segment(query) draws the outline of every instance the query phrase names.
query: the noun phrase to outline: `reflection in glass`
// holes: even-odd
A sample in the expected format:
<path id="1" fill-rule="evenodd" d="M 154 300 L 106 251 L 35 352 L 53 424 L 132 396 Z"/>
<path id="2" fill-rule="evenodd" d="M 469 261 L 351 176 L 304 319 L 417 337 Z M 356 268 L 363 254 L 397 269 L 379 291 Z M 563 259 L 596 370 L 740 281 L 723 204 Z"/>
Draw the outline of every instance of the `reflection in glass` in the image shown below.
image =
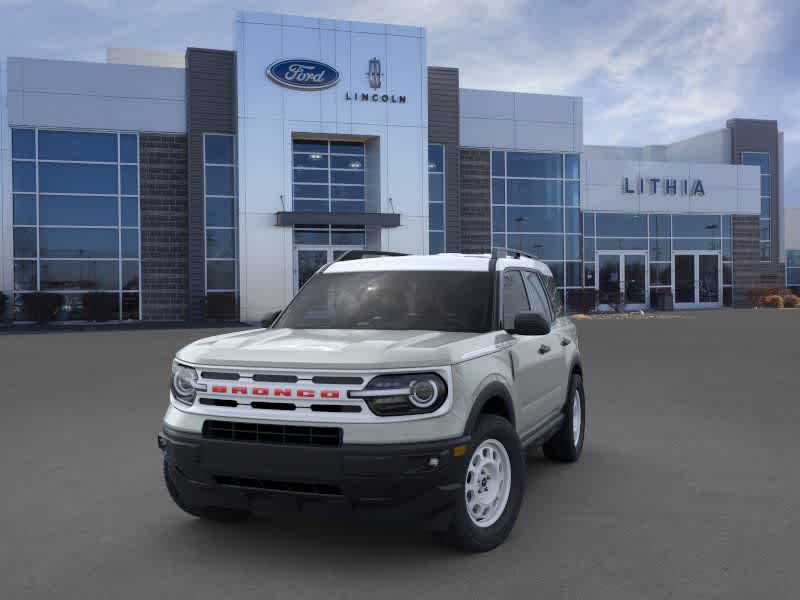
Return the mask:
<path id="1" fill-rule="evenodd" d="M 23 260 L 25 261 L 16 260 L 14 263 L 14 287 L 15 291 L 35 291 L 37 286 L 36 267 L 37 263 L 33 260 Z"/>
<path id="2" fill-rule="evenodd" d="M 207 262 L 207 289 L 211 290 L 214 289 L 222 290 L 229 289 L 235 289 L 236 285 L 235 261 L 231 260 L 212 260 Z"/>
<path id="3" fill-rule="evenodd" d="M 118 246 L 118 229 L 51 228 L 42 228 L 39 233 L 40 256 L 48 258 L 115 258 L 119 257 Z"/>
<path id="4" fill-rule="evenodd" d="M 32 227 L 15 227 L 13 233 L 13 253 L 14 257 L 23 258 L 36 258 L 36 229 Z"/>
<path id="5" fill-rule="evenodd" d="M 118 261 L 63 260 L 57 261 L 41 260 L 41 290 L 102 290 L 113 291 L 119 289 Z"/>
<path id="6" fill-rule="evenodd" d="M 233 136 L 227 135 L 205 135 L 205 164 L 217 164 L 234 165 L 234 140 Z"/>
<path id="7" fill-rule="evenodd" d="M 66 193 L 105 194 L 114 195 L 118 194 L 117 181 L 117 165 L 55 163 L 39 163 L 39 191 L 43 193 Z"/>
<path id="8" fill-rule="evenodd" d="M 508 234 L 508 241 L 509 247 L 531 254 L 536 257 L 545 260 L 563 260 L 564 256 L 563 237 L 559 235 L 519 234 Z"/>
<path id="9" fill-rule="evenodd" d="M 235 258 L 235 237 L 233 229 L 206 229 L 206 246 L 207 258 Z"/>
<path id="10" fill-rule="evenodd" d="M 39 130 L 38 151 L 39 160 L 51 160 L 97 162 L 117 162 L 117 134 L 65 131 L 55 131 Z"/>
<path id="11" fill-rule="evenodd" d="M 117 214 L 118 208 L 118 201 L 116 196 L 74 196 L 41 194 L 40 199 L 40 225 L 47 225 L 117 226 L 118 222 Z"/>
<path id="12" fill-rule="evenodd" d="M 36 225 L 36 206 L 35 202 L 36 196 L 33 194 L 13 194 L 13 224 L 18 225 Z"/>
<path id="13" fill-rule="evenodd" d="M 508 177 L 560 178 L 562 178 L 563 172 L 561 154 L 553 154 L 522 152 L 507 152 L 507 161 Z"/>

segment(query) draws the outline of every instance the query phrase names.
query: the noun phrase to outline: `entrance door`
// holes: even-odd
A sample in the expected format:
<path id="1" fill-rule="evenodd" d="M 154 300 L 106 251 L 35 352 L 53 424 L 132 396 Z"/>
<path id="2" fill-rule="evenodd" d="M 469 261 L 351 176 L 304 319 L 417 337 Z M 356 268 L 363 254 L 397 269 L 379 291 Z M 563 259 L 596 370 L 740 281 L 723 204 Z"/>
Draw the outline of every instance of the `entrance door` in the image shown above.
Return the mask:
<path id="1" fill-rule="evenodd" d="M 620 306 L 625 310 L 640 310 L 646 308 L 648 291 L 647 262 L 647 256 L 645 252 L 598 252 L 596 270 L 599 308 L 608 310 L 615 306 Z"/>
<path id="2" fill-rule="evenodd" d="M 714 308 L 722 306 L 720 256 L 719 252 L 682 252 L 673 254 L 673 281 L 674 305 L 676 309 L 685 308 Z"/>

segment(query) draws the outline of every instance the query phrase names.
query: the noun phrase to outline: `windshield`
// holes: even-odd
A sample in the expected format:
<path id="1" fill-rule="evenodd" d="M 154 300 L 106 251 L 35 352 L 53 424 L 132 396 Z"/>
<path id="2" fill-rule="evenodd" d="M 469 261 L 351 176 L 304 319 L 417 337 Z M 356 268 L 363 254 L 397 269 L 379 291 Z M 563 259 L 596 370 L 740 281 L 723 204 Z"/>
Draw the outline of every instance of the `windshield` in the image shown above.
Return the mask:
<path id="1" fill-rule="evenodd" d="M 322 273 L 314 277 L 306 284 L 273 327 L 280 328 L 311 329 L 355 329 L 424 330 L 462 332 L 484 332 L 489 330 L 492 292 L 490 272 L 458 271 L 388 271 L 379 272 Z"/>

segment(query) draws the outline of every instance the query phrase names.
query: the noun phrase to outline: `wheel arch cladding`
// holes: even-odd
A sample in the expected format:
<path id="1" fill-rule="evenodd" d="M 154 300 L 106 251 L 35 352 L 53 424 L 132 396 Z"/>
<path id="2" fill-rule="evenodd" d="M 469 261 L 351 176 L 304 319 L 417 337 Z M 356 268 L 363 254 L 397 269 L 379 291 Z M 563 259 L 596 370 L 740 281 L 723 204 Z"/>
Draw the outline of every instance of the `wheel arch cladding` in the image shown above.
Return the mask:
<path id="1" fill-rule="evenodd" d="M 465 435 L 473 431 L 481 414 L 493 414 L 505 418 L 515 427 L 515 415 L 513 403 L 510 392 L 504 384 L 495 381 L 487 385 L 478 396 L 473 405 L 468 418 L 465 429 Z"/>

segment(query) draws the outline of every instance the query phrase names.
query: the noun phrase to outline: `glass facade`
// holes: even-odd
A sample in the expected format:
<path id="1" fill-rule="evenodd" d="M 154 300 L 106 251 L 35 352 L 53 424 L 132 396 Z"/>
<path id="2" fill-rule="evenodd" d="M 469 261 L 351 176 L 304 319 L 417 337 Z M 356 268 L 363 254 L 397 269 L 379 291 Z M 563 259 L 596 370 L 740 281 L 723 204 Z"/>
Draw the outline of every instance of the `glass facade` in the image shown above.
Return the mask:
<path id="1" fill-rule="evenodd" d="M 444 165 L 444 146 L 440 144 L 430 144 L 428 148 L 429 194 L 429 222 L 428 226 L 429 244 L 429 254 L 435 254 L 445 252 L 445 219 L 444 212 L 445 190 Z"/>
<path id="2" fill-rule="evenodd" d="M 206 273 L 207 312 L 209 317 L 216 318 L 220 317 L 233 318 L 238 290 L 238 221 L 237 214 L 236 149 L 235 136 L 224 134 L 204 134 L 204 141 Z"/>
<path id="3" fill-rule="evenodd" d="M 649 253 L 649 285 L 651 300 L 654 295 L 672 290 L 672 277 L 673 252 L 690 251 L 712 251 L 720 253 L 724 304 L 730 305 L 732 295 L 731 288 L 733 280 L 732 231 L 732 217 L 728 215 L 604 213 L 585 212 L 583 216 L 584 240 L 584 286 L 596 288 L 596 254 L 602 251 L 616 251 L 639 250 Z"/>
<path id="4" fill-rule="evenodd" d="M 13 198 L 14 310 L 16 319 L 25 320 L 25 294 L 38 291 L 58 293 L 64 300 L 56 315 L 56 320 L 84 320 L 92 317 L 87 312 L 87 300 L 102 293 L 111 313 L 106 316 L 114 320 L 136 320 L 140 318 L 140 247 L 138 134 L 24 129 L 13 129 L 12 134 L 12 182 Z"/>
<path id="5" fill-rule="evenodd" d="M 787 250 L 786 271 L 786 279 L 788 287 L 800 287 L 800 250 Z"/>
<path id="6" fill-rule="evenodd" d="M 746 165 L 759 166 L 761 174 L 761 205 L 760 222 L 760 260 L 768 263 L 771 259 L 771 244 L 770 227 L 771 209 L 770 205 L 771 195 L 770 166 L 770 157 L 769 153 L 763 152 L 741 152 L 741 164 Z"/>
<path id="7" fill-rule="evenodd" d="M 491 155 L 492 246 L 507 247 L 524 251 L 536 256 L 548 264 L 561 291 L 582 286 L 581 273 L 580 158 L 578 154 L 521 152 L 494 150 Z"/>
<path id="8" fill-rule="evenodd" d="M 365 147 L 363 142 L 312 140 L 304 140 L 294 139 L 293 144 L 293 206 L 295 211 L 352 212 L 365 212 Z"/>

